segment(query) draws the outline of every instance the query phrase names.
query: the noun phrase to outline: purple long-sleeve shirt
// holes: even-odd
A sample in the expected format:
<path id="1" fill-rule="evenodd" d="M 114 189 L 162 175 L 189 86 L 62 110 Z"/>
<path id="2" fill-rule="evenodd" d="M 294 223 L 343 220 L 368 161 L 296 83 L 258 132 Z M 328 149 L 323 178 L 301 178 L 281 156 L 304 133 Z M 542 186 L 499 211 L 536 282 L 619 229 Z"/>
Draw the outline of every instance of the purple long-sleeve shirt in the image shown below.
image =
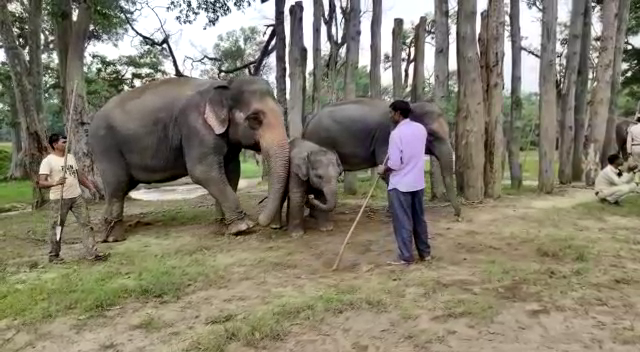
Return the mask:
<path id="1" fill-rule="evenodd" d="M 409 119 L 403 119 L 392 131 L 389 138 L 388 157 L 387 165 L 391 169 L 388 188 L 390 190 L 395 188 L 402 192 L 411 192 L 425 188 L 425 164 L 424 157 L 427 134 L 426 128 L 422 125 Z"/>

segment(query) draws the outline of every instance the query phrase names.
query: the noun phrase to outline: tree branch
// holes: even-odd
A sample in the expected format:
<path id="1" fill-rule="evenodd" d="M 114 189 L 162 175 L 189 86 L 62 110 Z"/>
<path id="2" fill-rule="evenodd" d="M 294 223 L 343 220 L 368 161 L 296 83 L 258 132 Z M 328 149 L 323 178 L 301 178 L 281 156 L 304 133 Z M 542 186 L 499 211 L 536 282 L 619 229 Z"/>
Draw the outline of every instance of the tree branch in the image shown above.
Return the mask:
<path id="1" fill-rule="evenodd" d="M 194 63 L 203 63 L 207 60 L 218 64 L 216 69 L 219 77 L 222 74 L 232 74 L 246 69 L 250 75 L 257 76 L 261 74 L 265 61 L 269 56 L 275 52 L 275 47 L 274 43 L 276 36 L 275 27 L 274 23 L 266 26 L 267 28 L 271 28 L 269 35 L 262 48 L 258 57 L 242 65 L 232 68 L 223 68 L 224 63 L 222 59 L 204 54 L 203 53 L 201 58 L 197 59 L 187 56 L 184 58 L 190 60 Z"/>
<path id="2" fill-rule="evenodd" d="M 170 42 L 170 35 L 166 31 L 162 22 L 156 11 L 151 7 L 147 5 L 154 13 L 158 19 L 160 23 L 160 30 L 164 33 L 163 39 L 159 41 L 149 36 L 143 34 L 137 30 L 128 16 L 124 14 L 124 18 L 128 25 L 135 34 L 142 39 L 144 43 L 150 46 L 161 47 L 166 47 L 167 50 L 171 58 L 174 71 L 174 75 L 177 77 L 186 77 L 179 67 L 176 57 Z"/>

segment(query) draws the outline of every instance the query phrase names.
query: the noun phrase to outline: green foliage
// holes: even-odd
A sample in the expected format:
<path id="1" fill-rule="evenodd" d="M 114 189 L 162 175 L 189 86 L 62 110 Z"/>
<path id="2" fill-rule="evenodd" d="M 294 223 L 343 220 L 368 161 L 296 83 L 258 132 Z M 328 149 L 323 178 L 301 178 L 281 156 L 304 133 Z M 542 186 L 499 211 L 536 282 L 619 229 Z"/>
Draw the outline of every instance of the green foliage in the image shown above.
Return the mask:
<path id="1" fill-rule="evenodd" d="M 204 29 L 215 26 L 221 18 L 230 14 L 232 10 L 231 5 L 233 5 L 238 10 L 246 8 L 254 1 L 250 0 L 170 0 L 168 9 L 171 11 L 177 11 L 176 20 L 181 24 L 193 24 L 198 16 L 204 13 L 208 22 L 204 25 Z"/>
<path id="2" fill-rule="evenodd" d="M 207 77 L 225 79 L 246 75 L 249 72 L 245 69 L 229 73 L 225 71 L 230 71 L 253 62 L 258 58 L 266 40 L 263 31 L 257 26 L 251 26 L 247 27 L 242 27 L 237 30 L 232 30 L 218 36 L 210 56 L 216 58 L 216 62 L 210 62 L 203 70 L 201 75 Z M 268 77 L 273 71 L 273 65 L 266 59 L 260 71 L 262 77 Z"/>

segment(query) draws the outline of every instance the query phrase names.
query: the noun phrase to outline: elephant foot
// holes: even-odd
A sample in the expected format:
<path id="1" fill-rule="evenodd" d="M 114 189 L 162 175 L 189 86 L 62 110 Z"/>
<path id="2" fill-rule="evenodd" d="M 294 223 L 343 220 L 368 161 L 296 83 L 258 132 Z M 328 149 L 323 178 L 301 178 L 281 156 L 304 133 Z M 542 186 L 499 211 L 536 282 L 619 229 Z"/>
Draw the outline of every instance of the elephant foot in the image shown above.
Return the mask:
<path id="1" fill-rule="evenodd" d="M 295 229 L 295 228 L 289 230 L 289 235 L 293 238 L 298 238 L 304 235 L 305 232 L 304 229 L 300 228 Z"/>
<path id="2" fill-rule="evenodd" d="M 319 230 L 323 232 L 332 231 L 334 226 L 332 222 L 326 222 L 319 225 Z"/>
<path id="3" fill-rule="evenodd" d="M 272 223 L 270 226 L 270 228 L 275 230 L 282 229 L 283 227 L 281 223 Z"/>
<path id="4" fill-rule="evenodd" d="M 126 240 L 125 231 L 125 223 L 121 220 L 105 220 L 105 228 L 104 232 L 103 237 L 99 242 L 106 243 L 110 243 L 121 242 Z"/>
<path id="5" fill-rule="evenodd" d="M 247 230 L 253 228 L 256 224 L 256 223 L 250 220 L 245 217 L 241 219 L 233 221 L 233 222 L 228 225 L 225 234 L 226 236 L 237 235 L 238 235 Z"/>

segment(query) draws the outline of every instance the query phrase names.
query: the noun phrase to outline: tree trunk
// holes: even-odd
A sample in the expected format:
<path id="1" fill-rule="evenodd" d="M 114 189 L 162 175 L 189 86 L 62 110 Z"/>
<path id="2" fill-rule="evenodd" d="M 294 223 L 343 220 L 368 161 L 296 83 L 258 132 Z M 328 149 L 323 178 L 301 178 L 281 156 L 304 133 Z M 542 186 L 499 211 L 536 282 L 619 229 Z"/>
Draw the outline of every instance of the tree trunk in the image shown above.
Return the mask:
<path id="1" fill-rule="evenodd" d="M 476 40 L 476 28 L 477 2 L 473 0 L 458 3 L 458 24 L 456 28 L 457 40 L 457 51 L 459 94 L 458 110 L 456 120 L 456 137 L 457 141 L 456 160 L 456 168 L 462 179 L 462 194 L 468 201 L 479 201 L 483 199 L 484 192 L 483 185 L 484 150 L 485 128 L 485 110 L 483 98 L 479 61 Z"/>
<path id="2" fill-rule="evenodd" d="M 555 150 L 557 118 L 556 79 L 556 66 L 555 62 L 556 56 L 557 28 L 557 0 L 543 0 L 542 28 L 540 58 L 540 75 L 539 89 L 540 93 L 539 108 L 540 123 L 539 142 L 539 162 L 538 191 L 545 193 L 549 193 L 553 192 L 554 186 L 554 181 L 553 162 Z"/>
<path id="3" fill-rule="evenodd" d="M 485 103 L 485 114 L 489 113 L 488 112 L 488 92 L 488 57 L 488 37 L 488 14 L 486 10 L 482 11 L 480 16 L 481 20 L 480 30 L 478 34 L 479 63 L 483 96 L 483 100 Z"/>
<path id="4" fill-rule="evenodd" d="M 586 0 L 573 0 L 572 5 L 565 71 L 564 85 L 562 90 L 561 103 L 560 141 L 559 164 L 558 176 L 560 184 L 570 184 L 573 178 L 572 171 L 572 161 L 574 145 L 575 131 L 575 118 L 574 114 L 576 91 L 576 84 L 580 54 L 580 43 L 582 36 L 584 21 L 584 13 Z"/>
<path id="5" fill-rule="evenodd" d="M 373 0 L 372 7 L 372 16 L 370 29 L 371 33 L 370 56 L 370 97 L 376 99 L 382 99 L 381 86 L 381 41 L 382 11 L 382 0 Z M 371 180 L 374 180 L 376 176 L 376 168 L 372 168 L 370 171 Z"/>
<path id="6" fill-rule="evenodd" d="M 323 67 L 321 55 L 321 45 L 322 35 L 321 30 L 322 22 L 323 0 L 314 0 L 313 17 L 313 78 L 312 101 L 313 112 L 320 110 L 320 98 L 322 95 L 322 79 L 323 75 L 322 71 Z"/>
<path id="7" fill-rule="evenodd" d="M 287 95 L 287 78 L 286 47 L 285 17 L 284 12 L 286 0 L 275 0 L 275 18 L 276 46 L 276 91 L 278 102 L 283 109 L 284 123 L 289 133 L 288 128 Z M 263 175 L 264 173 L 264 167 L 267 163 L 263 163 Z"/>
<path id="8" fill-rule="evenodd" d="M 10 168 L 8 174 L 6 175 L 9 180 L 21 179 L 27 177 L 27 173 L 24 167 L 24 165 L 21 159 L 22 147 L 23 139 L 22 141 L 21 125 L 15 100 L 15 94 L 9 91 L 10 117 L 11 119 L 8 127 L 10 127 L 12 147 L 11 160 Z"/>
<path id="9" fill-rule="evenodd" d="M 39 209 L 44 203 L 44 195 L 40 188 L 35 187 L 42 158 L 49 152 L 41 123 L 41 119 L 37 112 L 31 88 L 29 83 L 27 62 L 23 51 L 18 45 L 12 23 L 7 0 L 0 0 L 0 38 L 5 51 L 5 56 L 9 66 L 15 100 L 15 105 L 20 122 L 23 139 L 23 148 L 21 158 L 25 164 L 26 171 L 33 184 L 33 197 L 32 210 Z"/>
<path id="10" fill-rule="evenodd" d="M 487 114 L 485 152 L 485 196 L 489 198 L 499 198 L 502 190 L 502 163 L 504 151 L 504 140 L 502 119 L 504 76 L 503 66 L 504 58 L 504 39 L 505 23 L 504 0 L 490 0 L 488 5 L 487 58 L 486 66 L 487 70 Z"/>
<path id="11" fill-rule="evenodd" d="M 393 91 L 393 95 L 394 99 L 402 99 L 404 94 L 403 90 L 402 69 L 402 44 L 403 22 L 403 18 L 394 18 L 394 25 L 392 33 L 392 69 Z"/>
<path id="12" fill-rule="evenodd" d="M 608 115 L 604 145 L 604 149 L 601 158 L 601 167 L 607 166 L 607 156 L 617 152 L 615 133 L 615 127 L 617 115 L 617 96 L 620 89 L 620 82 L 622 71 L 622 66 L 623 52 L 629 20 L 630 0 L 620 0 L 617 18 L 617 26 L 615 42 L 614 57 L 612 75 L 610 103 L 608 109 Z"/>
<path id="13" fill-rule="evenodd" d="M 425 51 L 426 29 L 426 23 L 427 21 L 426 16 L 421 16 L 414 30 L 415 54 L 415 60 L 413 66 L 413 77 L 411 87 L 411 102 L 417 102 L 422 101 L 424 97 L 425 71 L 424 73 L 425 59 Z"/>
<path id="14" fill-rule="evenodd" d="M 598 59 L 596 70 L 595 86 L 592 90 L 589 114 L 589 121 L 590 127 L 589 139 L 586 150 L 586 160 L 585 181 L 588 187 L 594 185 L 596 176 L 600 169 L 600 158 L 603 148 L 606 129 L 608 111 L 611 95 L 611 90 L 617 21 L 616 18 L 618 7 L 618 1 L 605 1 L 602 6 L 602 28 Z"/>
<path id="15" fill-rule="evenodd" d="M 444 111 L 449 97 L 449 69 L 448 65 L 449 57 L 449 5 L 448 0 L 435 0 L 435 36 L 434 93 L 434 99 L 437 105 Z M 438 160 L 434 157 L 430 157 L 430 172 L 431 196 L 431 200 L 439 200 L 446 199 L 445 191 L 440 166 Z"/>
<path id="16" fill-rule="evenodd" d="M 79 170 L 89 179 L 102 184 L 93 161 L 93 156 L 88 146 L 88 132 L 91 116 L 88 112 L 86 100 L 86 88 L 84 74 L 84 64 L 85 50 L 92 19 L 92 13 L 88 3 L 79 3 L 77 10 L 77 19 L 73 21 L 71 1 L 67 0 L 59 0 L 58 4 L 60 12 L 55 21 L 56 35 L 56 40 L 58 48 L 59 68 L 63 92 L 61 99 L 64 104 L 64 115 L 66 119 L 66 128 L 68 132 L 70 141 L 70 151 L 77 160 Z M 87 191 L 83 189 L 84 198 L 91 198 Z M 74 99 L 72 99 L 74 84 L 77 84 Z M 103 199 L 103 192 L 99 191 L 99 197 Z M 70 105 L 74 101 L 74 106 Z"/>
<path id="17" fill-rule="evenodd" d="M 360 26 L 360 0 L 349 0 L 349 14 L 347 24 L 348 28 L 346 49 L 345 76 L 344 80 L 345 88 L 345 100 L 356 99 L 356 87 L 355 74 L 358 66 L 359 58 L 359 47 L 361 31 Z M 357 173 L 353 172 L 345 172 L 344 187 L 344 193 L 354 196 L 357 192 Z"/>
<path id="18" fill-rule="evenodd" d="M 287 107 L 288 114 L 289 138 L 298 138 L 302 136 L 302 116 L 304 108 L 303 101 L 304 96 L 303 87 L 303 82 L 305 73 L 303 70 L 303 63 L 302 59 L 304 47 L 303 24 L 303 6 L 302 1 L 297 1 L 289 7 L 290 21 L 289 63 L 290 96 Z"/>
<path id="19" fill-rule="evenodd" d="M 29 81 L 34 99 L 36 112 L 43 123 L 43 132 L 46 136 L 47 123 L 44 113 L 43 76 L 42 49 L 42 42 L 43 0 L 30 0 L 29 27 L 29 38 L 28 42 L 29 48 Z"/>
<path id="20" fill-rule="evenodd" d="M 522 70 L 521 66 L 522 62 L 521 39 L 520 16 L 520 0 L 510 0 L 510 19 L 512 59 L 511 96 L 510 118 L 508 126 L 508 135 L 507 139 L 508 145 L 508 154 L 510 171 L 511 189 L 519 189 L 522 185 L 522 170 L 520 162 L 520 149 L 521 141 L 519 124 L 522 119 L 521 76 Z"/>
<path id="21" fill-rule="evenodd" d="M 573 181 L 582 181 L 584 172 L 583 166 L 584 156 L 584 147 L 586 128 L 586 119 L 588 100 L 589 78 L 590 72 L 589 68 L 590 60 L 589 58 L 591 46 L 592 6 L 590 1 L 586 1 L 583 22 L 583 29 L 580 44 L 580 50 L 576 82 L 575 105 L 575 127 L 574 144 L 572 162 L 572 169 Z"/>

